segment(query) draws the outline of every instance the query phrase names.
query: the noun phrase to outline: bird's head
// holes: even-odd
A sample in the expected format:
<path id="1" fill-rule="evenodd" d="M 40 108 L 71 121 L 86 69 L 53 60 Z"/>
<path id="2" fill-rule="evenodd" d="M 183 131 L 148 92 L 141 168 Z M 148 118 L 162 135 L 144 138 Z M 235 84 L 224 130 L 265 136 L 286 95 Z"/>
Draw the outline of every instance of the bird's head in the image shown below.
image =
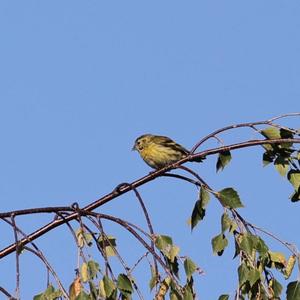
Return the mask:
<path id="1" fill-rule="evenodd" d="M 143 150 L 147 147 L 148 147 L 151 142 L 153 138 L 153 135 L 149 134 L 144 134 L 136 139 L 133 147 L 132 150 L 137 150 L 139 152 Z"/>

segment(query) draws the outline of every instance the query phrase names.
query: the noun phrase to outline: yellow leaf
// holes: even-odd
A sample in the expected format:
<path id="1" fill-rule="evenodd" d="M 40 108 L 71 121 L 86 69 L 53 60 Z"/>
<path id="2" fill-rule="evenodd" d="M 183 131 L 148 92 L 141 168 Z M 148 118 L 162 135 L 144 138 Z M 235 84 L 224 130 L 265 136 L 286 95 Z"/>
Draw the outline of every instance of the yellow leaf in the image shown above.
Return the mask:
<path id="1" fill-rule="evenodd" d="M 296 254 L 295 256 L 294 254 L 290 256 L 287 262 L 287 263 L 284 276 L 285 276 L 285 279 L 288 279 L 290 276 L 293 270 L 296 260 Z"/>
<path id="2" fill-rule="evenodd" d="M 169 252 L 169 258 L 171 262 L 174 262 L 175 257 L 177 256 L 180 250 L 181 249 L 177 246 L 173 245 L 172 246 Z"/>
<path id="3" fill-rule="evenodd" d="M 80 277 L 77 277 L 72 283 L 69 288 L 69 294 L 70 300 L 75 300 L 76 298 L 80 293 L 82 288 L 81 283 Z"/>
<path id="4" fill-rule="evenodd" d="M 287 263 L 285 258 L 284 254 L 283 254 L 280 252 L 275 252 L 269 251 L 270 257 L 272 262 L 276 263 L 280 263 L 281 264 L 285 267 Z"/>
<path id="5" fill-rule="evenodd" d="M 88 265 L 85 263 L 83 263 L 81 267 L 81 275 L 83 282 L 87 282 L 89 280 Z"/>
<path id="6" fill-rule="evenodd" d="M 99 285 L 99 291 L 100 295 L 102 298 L 106 298 L 106 294 L 104 286 L 104 281 L 102 280 L 104 279 L 100 280 Z"/>
<path id="7" fill-rule="evenodd" d="M 171 281 L 172 280 L 168 277 L 166 277 L 161 284 L 159 289 L 155 297 L 155 300 L 164 300 L 165 298 L 165 296 L 169 288 Z"/>

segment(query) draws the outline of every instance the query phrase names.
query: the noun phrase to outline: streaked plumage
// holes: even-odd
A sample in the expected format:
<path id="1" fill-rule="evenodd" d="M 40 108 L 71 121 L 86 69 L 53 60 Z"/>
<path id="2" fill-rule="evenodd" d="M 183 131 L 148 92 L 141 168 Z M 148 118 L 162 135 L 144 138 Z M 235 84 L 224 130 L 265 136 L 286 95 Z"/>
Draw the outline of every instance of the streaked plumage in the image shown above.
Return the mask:
<path id="1" fill-rule="evenodd" d="M 169 138 L 165 136 L 161 136 L 149 134 L 145 134 L 137 138 L 134 145 L 132 150 L 137 150 L 145 162 L 151 167 L 155 169 L 160 169 L 183 158 L 189 154 L 189 151 Z"/>

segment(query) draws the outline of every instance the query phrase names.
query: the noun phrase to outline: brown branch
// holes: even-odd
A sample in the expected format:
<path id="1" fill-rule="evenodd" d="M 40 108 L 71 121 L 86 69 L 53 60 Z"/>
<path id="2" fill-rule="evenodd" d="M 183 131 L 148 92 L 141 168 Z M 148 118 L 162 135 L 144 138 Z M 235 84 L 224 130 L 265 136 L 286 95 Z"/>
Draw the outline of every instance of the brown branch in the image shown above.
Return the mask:
<path id="1" fill-rule="evenodd" d="M 36 250 L 33 249 L 27 246 L 25 246 L 24 249 L 30 252 L 31 252 L 42 260 L 42 261 L 46 266 L 47 270 L 50 271 L 50 272 L 55 279 L 63 295 L 66 299 L 69 299 L 68 295 L 61 282 L 58 276 L 55 271 L 50 264 L 46 259 L 45 257 L 40 251 Z"/>
<path id="2" fill-rule="evenodd" d="M 55 213 L 65 211 L 74 212 L 74 208 L 67 206 L 63 206 L 65 207 L 48 207 L 34 208 L 19 210 L 6 212 L 4 213 L 0 213 L 0 219 L 1 219 L 13 216 L 12 215 L 16 216 L 41 213 Z"/>
<path id="3" fill-rule="evenodd" d="M 140 194 L 135 187 L 133 190 L 141 206 L 146 219 L 149 230 L 150 233 L 153 238 L 154 235 L 154 232 L 150 217 L 143 200 Z M 158 271 L 158 267 L 157 262 L 155 258 L 155 256 L 153 256 L 154 266 L 155 272 L 157 276 L 159 275 Z M 154 253 L 155 251 L 155 247 L 154 242 L 152 237 L 151 241 L 151 246 Z"/>
<path id="4" fill-rule="evenodd" d="M 193 184 L 198 187 L 199 187 L 202 185 L 198 182 L 200 181 L 197 181 L 188 177 L 178 174 L 168 173 L 162 174 L 163 177 L 171 177 L 180 179 L 188 182 Z"/>
<path id="5" fill-rule="evenodd" d="M 233 129 L 245 127 L 248 127 L 253 128 L 258 125 L 269 125 L 273 126 L 275 125 L 271 123 L 274 121 L 283 118 L 295 116 L 300 116 L 300 112 L 298 113 L 292 113 L 284 114 L 279 116 L 273 117 L 270 119 L 261 121 L 244 123 L 237 124 L 233 124 L 222 128 L 215 131 L 201 139 L 191 150 L 190 153 L 194 153 L 198 147 L 206 141 L 211 138 L 215 138 L 217 134 Z"/>
<path id="6" fill-rule="evenodd" d="M 195 154 L 191 154 L 175 163 L 153 172 L 133 182 L 129 185 L 119 187 L 115 189 L 110 193 L 95 201 L 83 208 L 81 211 L 89 212 L 122 195 L 146 183 L 151 181 L 164 174 L 169 170 L 177 168 L 184 163 L 189 161 L 193 161 L 197 158 L 205 157 L 219 153 L 223 151 L 228 151 L 240 149 L 247 147 L 269 144 L 292 143 L 300 143 L 300 139 L 295 139 L 287 138 L 285 139 L 252 140 L 249 141 L 238 143 L 206 150 Z M 74 211 L 70 215 L 66 216 L 65 219 L 57 219 L 47 224 L 30 234 L 29 234 L 27 238 L 19 241 L 20 248 L 30 241 L 32 241 L 49 231 L 59 226 L 67 221 L 73 220 L 78 217 L 78 213 L 73 210 L 75 209 L 68 207 L 63 207 L 64 211 Z M 0 218 L 6 217 L 10 217 L 13 212 L 16 215 L 23 214 L 47 212 L 47 213 L 60 211 L 54 207 L 49 208 L 42 208 L 5 213 L 0 213 Z M 16 250 L 16 245 L 15 243 L 8 246 L 0 251 L 0 258 L 4 257 Z"/>
<path id="7" fill-rule="evenodd" d="M 91 231 L 90 233 L 95 243 L 97 248 L 101 254 L 104 259 L 105 265 L 105 273 L 108 277 L 108 270 L 113 280 L 116 280 L 112 269 L 109 263 L 106 251 L 103 250 L 100 245 L 98 240 L 95 235 Z M 90 216 L 87 216 L 87 217 L 94 225 L 100 233 L 102 237 L 107 236 L 104 231 L 103 225 L 100 218 L 97 219 L 97 221 L 95 221 L 95 218 Z M 108 238 L 108 243 L 112 246 L 109 239 Z M 89 231 L 91 230 L 87 227 L 84 227 Z"/>
<path id="8" fill-rule="evenodd" d="M 75 231 L 72 226 L 71 226 L 69 221 L 66 221 L 65 223 L 70 231 L 76 244 L 77 250 L 78 248 L 77 257 L 77 268 L 79 268 L 79 257 L 81 257 L 83 262 L 87 264 L 87 260 L 83 252 L 82 248 L 79 244 L 78 238 Z M 83 231 L 83 226 L 81 221 L 81 217 L 78 213 L 78 218 L 76 218 L 80 225 L 80 227 L 82 230 Z M 65 219 L 65 215 L 64 217 L 61 213 L 57 213 L 57 215 L 63 219 Z M 75 207 L 76 205 L 76 210 L 78 210 L 78 204 L 72 206 Z M 85 238 L 83 233 L 82 231 L 82 237 L 85 241 Z M 78 257 L 78 252 L 79 254 L 79 255 Z M 79 217 L 79 221 L 78 219 Z"/>
<path id="9" fill-rule="evenodd" d="M 13 228 L 14 236 L 16 247 L 16 252 L 15 250 L 16 258 L 16 298 L 19 299 L 20 299 L 20 260 L 19 262 L 20 249 L 18 240 L 18 236 L 17 227 L 15 221 L 15 217 L 13 213 L 11 216 L 11 225 Z"/>
<path id="10" fill-rule="evenodd" d="M 89 212 L 82 210 L 80 212 L 83 217 L 83 215 L 88 216 L 88 215 L 96 217 L 109 220 L 116 223 L 120 225 L 133 235 L 155 258 L 159 263 L 168 275 L 169 276 L 171 277 L 174 284 L 179 292 L 180 292 L 180 286 L 177 279 L 173 275 L 168 267 L 158 254 L 152 250 L 151 246 L 131 227 L 129 223 L 119 218 L 104 214 L 97 213 L 93 212 Z"/>
<path id="11" fill-rule="evenodd" d="M 6 296 L 7 296 L 9 300 L 18 300 L 16 298 L 12 297 L 12 295 L 10 293 L 0 286 L 0 292 L 1 292 Z"/>
<path id="12" fill-rule="evenodd" d="M 300 112 L 296 112 L 294 113 L 289 113 L 273 117 L 268 120 L 270 122 L 283 118 L 295 116 L 300 116 Z"/>
<path id="13" fill-rule="evenodd" d="M 37 246 L 34 242 L 30 242 L 30 243 L 34 249 L 31 248 L 26 246 L 23 248 L 25 249 L 29 251 L 30 251 L 36 255 L 43 261 L 46 266 L 47 270 L 50 271 L 50 272 L 56 281 L 63 294 L 66 299 L 68 299 L 68 295 L 63 286 L 59 278 L 54 270 L 42 252 Z M 12 223 L 13 222 L 6 219 L 3 220 L 11 226 L 15 226 L 16 231 L 24 237 L 26 238 L 27 237 L 25 233 L 17 226 Z M 13 300 L 16 298 L 10 298 Z M 48 279 L 48 284 L 49 282 L 49 277 Z"/>
<path id="14" fill-rule="evenodd" d="M 251 140 L 244 142 L 233 144 L 226 146 L 225 146 L 214 148 L 197 153 L 188 155 L 187 157 L 175 163 L 175 165 L 180 164 L 187 161 L 193 161 L 197 158 L 200 158 L 219 153 L 225 151 L 229 151 L 250 147 L 261 145 L 271 144 L 292 143 L 300 143 L 300 138 L 285 138 L 281 139 L 273 139 L 255 140 Z"/>

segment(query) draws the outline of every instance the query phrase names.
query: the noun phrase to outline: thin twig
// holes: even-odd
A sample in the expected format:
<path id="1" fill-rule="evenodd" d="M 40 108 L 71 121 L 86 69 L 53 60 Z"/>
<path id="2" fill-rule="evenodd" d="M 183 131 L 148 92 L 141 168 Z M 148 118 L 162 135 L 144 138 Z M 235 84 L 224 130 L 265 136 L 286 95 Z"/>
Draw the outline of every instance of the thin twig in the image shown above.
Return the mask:
<path id="1" fill-rule="evenodd" d="M 140 194 L 135 187 L 133 190 L 141 206 L 146 219 L 149 230 L 150 233 L 153 238 L 154 234 L 153 226 L 150 219 L 149 214 L 144 203 Z M 153 260 L 154 264 L 155 272 L 157 276 L 159 275 L 158 271 L 158 267 L 157 262 L 155 258 L 155 256 L 153 256 Z M 151 246 L 154 253 L 155 251 L 155 247 L 154 242 L 152 237 L 151 242 Z"/>
<path id="2" fill-rule="evenodd" d="M 50 272 L 54 278 L 55 278 L 57 283 L 59 283 L 59 288 L 63 294 L 64 298 L 69 299 L 68 295 L 61 283 L 57 274 L 55 271 L 46 259 L 44 255 L 39 251 L 33 249 L 27 246 L 25 246 L 24 249 L 30 252 L 31 252 L 41 259 L 44 264 L 46 265 L 47 269 L 47 271 L 51 271 Z"/>
<path id="3" fill-rule="evenodd" d="M 180 179 L 191 183 L 197 186 L 197 187 L 201 187 L 201 183 L 199 183 L 199 181 L 194 180 L 185 176 L 179 174 L 169 173 L 164 173 L 166 174 L 162 174 L 161 176 L 166 177 L 172 177 Z"/>
<path id="4" fill-rule="evenodd" d="M 2 287 L 0 285 L 0 292 L 1 292 L 6 296 L 7 296 L 9 300 L 18 300 L 15 298 L 7 291 Z"/>
<path id="5" fill-rule="evenodd" d="M 282 118 L 296 116 L 300 116 L 300 113 L 296 112 L 298 113 L 293 113 L 285 114 L 271 118 L 271 119 L 261 121 L 251 122 L 237 124 L 233 124 L 222 128 L 215 131 L 201 139 L 191 150 L 190 153 L 193 154 L 199 146 L 203 144 L 206 141 L 211 138 L 216 137 L 219 133 L 233 129 L 244 127 L 250 127 L 250 128 L 257 125 L 268 125 L 275 120 Z"/>
<path id="6" fill-rule="evenodd" d="M 103 250 L 100 245 L 98 240 L 93 233 L 92 236 L 96 244 L 97 248 L 101 254 L 104 259 L 105 265 L 105 274 L 108 275 L 108 270 L 110 273 L 112 278 L 115 280 L 115 277 L 109 263 L 106 251 Z M 87 217 L 94 225 L 100 232 L 101 236 L 104 236 L 105 232 L 104 233 L 104 228 L 102 222 L 100 218 L 97 218 L 97 221 L 95 221 L 95 218 L 91 216 L 87 216 Z M 90 230 L 88 227 L 87 230 Z"/>
<path id="7" fill-rule="evenodd" d="M 300 112 L 294 112 L 296 113 L 292 113 L 282 114 L 283 115 L 273 117 L 268 120 L 268 122 L 270 122 L 283 118 L 296 116 L 300 116 Z"/>
<path id="8" fill-rule="evenodd" d="M 146 220 L 149 231 L 152 237 L 153 235 L 154 237 L 154 232 L 153 227 L 149 214 L 142 198 L 140 194 L 135 187 L 131 187 L 136 197 L 137 198 L 142 209 Z M 155 259 L 155 257 L 153 257 L 156 275 L 158 275 L 158 268 L 157 263 Z M 123 186 L 130 186 L 130 183 L 122 183 L 116 188 L 120 188 Z M 151 246 L 154 252 L 155 252 L 155 247 L 153 239 L 151 239 Z"/>
<path id="9" fill-rule="evenodd" d="M 148 251 L 142 255 L 131 268 L 129 271 L 129 273 L 132 273 L 134 270 L 142 260 L 148 256 L 149 252 Z"/>
<path id="10" fill-rule="evenodd" d="M 297 256 L 299 255 L 299 251 L 297 250 L 296 246 L 290 243 L 286 242 L 282 240 L 272 233 L 262 228 L 248 222 L 247 221 L 247 225 L 259 231 L 260 231 L 276 240 L 283 245 L 292 253 Z"/>
<path id="11" fill-rule="evenodd" d="M 30 243 L 35 250 L 35 252 L 39 254 L 39 258 L 43 261 L 47 269 L 48 270 L 49 270 L 56 281 L 65 298 L 68 299 L 68 295 L 63 286 L 59 278 L 54 270 L 42 252 L 37 246 L 34 242 L 30 242 Z M 19 228 L 15 225 L 16 230 L 24 237 L 27 238 L 27 235 Z M 11 226 L 13 226 L 12 222 L 6 219 L 3 219 L 5 222 Z M 27 251 L 28 249 L 30 247 L 26 247 Z M 47 281 L 49 282 L 49 277 Z"/>
<path id="12" fill-rule="evenodd" d="M 14 236 L 16 248 L 15 255 L 16 253 L 16 298 L 19 300 L 20 298 L 20 266 L 19 261 L 20 249 L 18 239 L 19 241 L 18 236 L 17 227 L 15 221 L 15 216 L 13 215 L 11 215 L 11 222 L 14 234 Z"/>
<path id="13" fill-rule="evenodd" d="M 87 260 L 82 250 L 82 248 L 79 244 L 78 238 L 76 234 L 76 233 L 73 228 L 67 220 L 65 223 L 69 229 L 73 237 L 77 247 L 79 255 L 82 259 L 84 263 L 87 263 Z M 85 242 L 85 238 L 83 232 L 83 227 L 79 227 L 82 229 L 82 238 Z M 66 219 L 64 218 L 66 217 L 59 213 L 56 214 L 63 219 Z M 79 270 L 79 256 L 77 259 L 77 267 Z M 78 207 L 77 210 L 78 211 L 79 211 Z"/>
<path id="14" fill-rule="evenodd" d="M 106 219 L 116 223 L 120 225 L 133 235 L 148 251 L 152 254 L 163 268 L 167 274 L 171 277 L 178 292 L 181 292 L 180 286 L 177 279 L 174 276 L 170 270 L 164 262 L 156 252 L 153 252 L 151 246 L 147 244 L 145 240 L 129 225 L 129 223 L 119 218 L 114 217 L 109 215 L 92 212 L 87 212 L 83 210 L 81 213 L 83 215 L 90 215 L 94 216 L 98 218 Z"/>

